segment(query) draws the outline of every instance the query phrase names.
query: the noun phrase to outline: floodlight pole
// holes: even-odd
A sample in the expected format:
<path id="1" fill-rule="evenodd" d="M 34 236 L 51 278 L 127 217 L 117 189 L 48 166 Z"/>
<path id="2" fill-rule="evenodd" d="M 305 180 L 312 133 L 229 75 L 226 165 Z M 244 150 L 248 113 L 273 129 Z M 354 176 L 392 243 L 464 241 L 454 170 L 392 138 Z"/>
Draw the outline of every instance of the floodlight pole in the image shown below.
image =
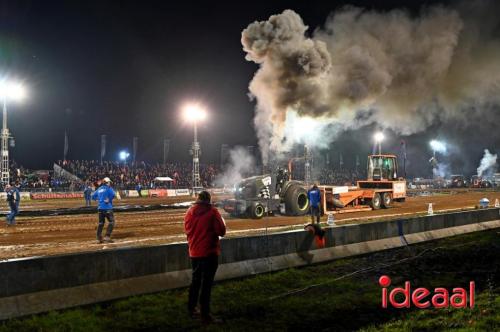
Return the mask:
<path id="1" fill-rule="evenodd" d="M 304 155 L 305 163 L 305 181 L 306 185 L 310 185 L 311 181 L 311 174 L 310 155 L 308 145 L 307 147 L 307 143 L 304 147 L 305 157 Z"/>
<path id="2" fill-rule="evenodd" d="M 9 155 L 8 146 L 10 134 L 7 125 L 7 113 L 6 100 L 4 97 L 3 102 L 3 123 L 1 133 L 1 154 L 2 158 L 1 167 L 1 181 L 3 185 L 10 184 L 9 161 Z"/>
<path id="3" fill-rule="evenodd" d="M 200 150 L 200 145 L 198 141 L 197 120 L 198 119 L 194 119 L 193 123 L 194 127 L 194 139 L 192 147 L 193 161 L 192 182 L 193 194 L 201 187 L 201 183 L 200 170 L 199 159 L 201 148 Z"/>

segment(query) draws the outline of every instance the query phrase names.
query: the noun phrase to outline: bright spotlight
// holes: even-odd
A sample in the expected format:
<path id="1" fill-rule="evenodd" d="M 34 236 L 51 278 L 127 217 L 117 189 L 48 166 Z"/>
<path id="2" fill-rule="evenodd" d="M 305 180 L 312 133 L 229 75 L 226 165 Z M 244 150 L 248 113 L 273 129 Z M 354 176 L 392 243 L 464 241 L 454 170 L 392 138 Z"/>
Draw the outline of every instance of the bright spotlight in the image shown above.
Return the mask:
<path id="1" fill-rule="evenodd" d="M 120 161 L 121 160 L 126 161 L 126 159 L 131 155 L 126 151 L 121 151 L 119 154 Z"/>
<path id="2" fill-rule="evenodd" d="M 447 149 L 446 150 L 446 146 L 445 142 L 440 141 L 436 140 L 431 140 L 430 143 L 429 143 L 433 151 L 441 153 L 445 153 Z"/>
<path id="3" fill-rule="evenodd" d="M 327 119 L 321 118 L 315 118 L 307 116 L 302 116 L 293 110 L 287 111 L 284 127 L 284 131 L 287 141 L 300 144 L 309 144 L 313 145 L 316 143 L 324 140 L 325 132 L 330 131 L 329 127 L 332 123 Z"/>
<path id="4" fill-rule="evenodd" d="M 26 96 L 26 91 L 24 87 L 20 84 L 18 83 L 14 83 L 6 81 L 1 81 L 0 84 L 0 97 L 1 99 L 5 99 L 19 101 L 25 98 Z"/>
<path id="5" fill-rule="evenodd" d="M 374 136 L 374 138 L 375 142 L 379 143 L 383 141 L 385 137 L 383 133 L 381 132 L 377 132 Z"/>
<path id="6" fill-rule="evenodd" d="M 189 104 L 184 107 L 184 118 L 188 121 L 194 122 L 201 121 L 205 119 L 207 115 L 205 109 L 198 104 Z"/>
<path id="7" fill-rule="evenodd" d="M 12 99 L 17 100 L 21 100 L 25 98 L 26 96 L 26 91 L 24 87 L 20 84 L 10 85 L 9 93 Z"/>

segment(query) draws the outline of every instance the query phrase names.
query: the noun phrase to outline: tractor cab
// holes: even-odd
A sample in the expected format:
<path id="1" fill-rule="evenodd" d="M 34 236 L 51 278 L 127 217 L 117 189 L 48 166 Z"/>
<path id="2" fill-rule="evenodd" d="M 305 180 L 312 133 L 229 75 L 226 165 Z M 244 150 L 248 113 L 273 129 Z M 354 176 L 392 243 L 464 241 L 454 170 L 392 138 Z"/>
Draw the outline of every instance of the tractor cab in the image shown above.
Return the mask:
<path id="1" fill-rule="evenodd" d="M 369 155 L 368 159 L 367 180 L 372 181 L 393 181 L 397 180 L 397 159 L 395 155 Z"/>

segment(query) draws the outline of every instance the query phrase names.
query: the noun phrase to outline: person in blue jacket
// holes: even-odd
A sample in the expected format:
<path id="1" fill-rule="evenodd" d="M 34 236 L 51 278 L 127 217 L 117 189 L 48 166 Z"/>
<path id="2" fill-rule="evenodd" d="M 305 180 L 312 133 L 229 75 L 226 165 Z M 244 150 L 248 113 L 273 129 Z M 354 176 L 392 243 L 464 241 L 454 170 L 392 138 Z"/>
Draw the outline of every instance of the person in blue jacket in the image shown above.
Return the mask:
<path id="1" fill-rule="evenodd" d="M 89 183 L 86 183 L 84 187 L 83 193 L 84 193 L 85 203 L 86 207 L 91 206 L 91 205 L 92 188 Z"/>
<path id="2" fill-rule="evenodd" d="M 316 220 L 319 225 L 320 223 L 320 203 L 321 199 L 320 190 L 316 184 L 314 184 L 310 190 L 308 192 L 308 196 L 310 207 L 310 212 L 312 223 L 313 225 L 314 223 L 314 217 L 316 217 Z"/>
<path id="3" fill-rule="evenodd" d="M 111 187 L 111 180 L 107 177 L 105 177 L 102 182 L 101 186 L 92 194 L 92 199 L 98 201 L 98 208 L 99 222 L 97 230 L 97 243 L 103 243 L 102 233 L 104 226 L 105 220 L 108 219 L 108 225 L 104 239 L 104 242 L 113 242 L 111 239 L 111 234 L 113 230 L 115 221 L 114 219 L 112 202 L 116 195 L 115 191 Z"/>
<path id="4" fill-rule="evenodd" d="M 142 192 L 141 194 L 142 186 L 140 183 L 137 183 L 136 188 L 137 193 L 138 191 L 138 196 L 141 197 L 142 197 Z"/>
<path id="5" fill-rule="evenodd" d="M 15 220 L 16 214 L 17 216 L 19 209 L 18 211 L 20 196 L 19 191 L 14 187 L 8 184 L 5 188 L 5 191 L 7 195 L 7 201 L 9 205 L 10 211 L 10 213 L 6 215 L 7 226 L 13 226 L 16 224 Z"/>

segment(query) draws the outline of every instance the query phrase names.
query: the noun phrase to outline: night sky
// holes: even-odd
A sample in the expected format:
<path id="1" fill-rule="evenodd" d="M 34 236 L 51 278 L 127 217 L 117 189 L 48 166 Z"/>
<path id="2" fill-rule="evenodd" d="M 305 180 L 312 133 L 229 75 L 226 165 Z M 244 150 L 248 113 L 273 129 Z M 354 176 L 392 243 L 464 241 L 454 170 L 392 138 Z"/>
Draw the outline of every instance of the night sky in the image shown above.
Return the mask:
<path id="1" fill-rule="evenodd" d="M 29 90 L 29 98 L 21 104 L 8 104 L 9 126 L 17 145 L 11 152 L 12 158 L 29 168 L 50 168 L 53 161 L 62 158 L 65 128 L 69 136 L 69 159 L 99 159 L 100 134 L 108 134 L 107 160 L 116 160 L 120 148 L 131 148 L 133 135 L 139 137 L 138 160 L 162 160 L 162 137 L 172 139 L 170 159 L 189 160 L 188 147 L 192 139 L 192 128 L 184 124 L 180 113 L 183 102 L 196 100 L 207 106 L 210 116 L 200 131 L 204 161 L 218 161 L 220 144 L 257 145 L 252 122 L 255 104 L 248 99 L 248 85 L 258 66 L 245 60 L 240 40 L 242 30 L 255 20 L 263 20 L 288 8 L 300 14 L 311 30 L 322 25 L 330 12 L 347 4 L 382 10 L 404 7 L 416 13 L 421 5 L 436 2 L 372 1 L 264 1 L 260 2 L 186 1 L 0 1 L 0 75 L 23 81 Z M 360 134 L 347 133 L 337 144 L 348 166 L 354 159 L 354 152 L 344 149 L 345 142 Z M 350 149 L 358 147 L 362 157 L 371 148 L 355 143 Z M 399 147 L 399 139 L 395 137 L 392 144 Z"/>

